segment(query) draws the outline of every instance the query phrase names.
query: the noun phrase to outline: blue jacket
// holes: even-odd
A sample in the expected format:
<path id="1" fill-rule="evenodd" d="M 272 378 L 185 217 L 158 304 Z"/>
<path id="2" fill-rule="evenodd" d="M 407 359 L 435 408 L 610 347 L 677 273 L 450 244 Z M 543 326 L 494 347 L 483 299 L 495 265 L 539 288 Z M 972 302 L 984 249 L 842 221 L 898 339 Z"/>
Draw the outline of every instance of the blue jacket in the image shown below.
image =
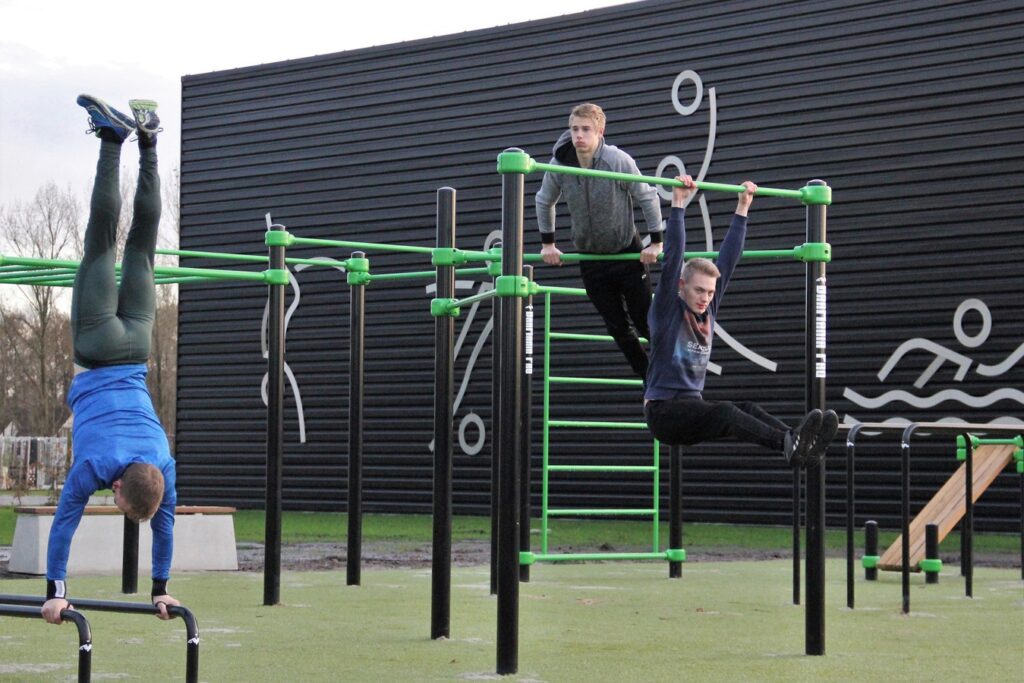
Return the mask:
<path id="1" fill-rule="evenodd" d="M 650 331 L 650 358 L 645 399 L 660 400 L 689 397 L 700 398 L 704 386 L 707 366 L 710 357 L 717 311 L 736 266 L 741 258 L 746 234 L 747 217 L 734 215 L 729 229 L 720 249 L 716 264 L 721 274 L 716 286 L 714 295 L 706 312 L 699 316 L 690 310 L 678 293 L 678 282 L 684 264 L 685 240 L 684 209 L 672 207 L 666 230 L 663 265 L 661 275 L 648 316 Z"/>
<path id="2" fill-rule="evenodd" d="M 47 556 L 47 580 L 65 580 L 71 540 L 91 495 L 98 490 L 109 487 L 122 476 L 126 468 L 133 463 L 147 463 L 156 466 L 163 473 L 165 486 L 160 508 L 150 523 L 153 534 L 152 559 L 152 578 L 166 580 L 169 576 L 173 547 L 174 512 L 177 500 L 175 486 L 175 463 L 170 453 L 167 438 L 153 407 L 146 383 L 147 368 L 143 363 L 96 368 L 80 373 L 73 379 L 67 400 L 73 415 L 73 462 L 64 484 L 49 537 Z"/>

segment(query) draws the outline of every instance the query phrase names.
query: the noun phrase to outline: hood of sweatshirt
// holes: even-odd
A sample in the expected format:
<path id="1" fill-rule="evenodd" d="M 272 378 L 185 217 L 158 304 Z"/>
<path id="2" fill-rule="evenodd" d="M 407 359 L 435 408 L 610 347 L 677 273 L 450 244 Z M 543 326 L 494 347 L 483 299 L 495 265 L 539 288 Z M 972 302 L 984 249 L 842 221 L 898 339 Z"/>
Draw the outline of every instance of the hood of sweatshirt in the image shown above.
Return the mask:
<path id="1" fill-rule="evenodd" d="M 567 128 L 559 137 L 555 143 L 552 150 L 552 156 L 561 164 L 565 166 L 578 167 L 580 166 L 575 147 L 572 142 L 572 131 Z M 598 147 L 594 155 L 595 159 L 599 158 L 604 145 L 604 140 L 602 136 L 599 142 Z"/>

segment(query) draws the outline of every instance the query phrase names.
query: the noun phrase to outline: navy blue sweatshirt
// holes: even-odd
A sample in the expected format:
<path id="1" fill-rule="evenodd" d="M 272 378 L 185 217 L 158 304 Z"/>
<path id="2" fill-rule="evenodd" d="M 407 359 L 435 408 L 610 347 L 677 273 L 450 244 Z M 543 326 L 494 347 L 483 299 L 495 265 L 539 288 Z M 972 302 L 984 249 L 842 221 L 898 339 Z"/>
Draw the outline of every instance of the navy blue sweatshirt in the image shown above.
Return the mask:
<path id="1" fill-rule="evenodd" d="M 691 312 L 679 294 L 679 279 L 684 263 L 685 241 L 684 208 L 672 208 L 666 229 L 663 268 L 648 317 L 651 334 L 648 372 L 645 399 L 660 400 L 689 397 L 700 398 L 704 386 L 707 367 L 710 356 L 717 312 L 735 268 L 741 258 L 746 234 L 747 217 L 734 214 L 730 227 L 720 249 L 716 264 L 721 273 L 712 299 L 705 313 L 700 315 Z"/>

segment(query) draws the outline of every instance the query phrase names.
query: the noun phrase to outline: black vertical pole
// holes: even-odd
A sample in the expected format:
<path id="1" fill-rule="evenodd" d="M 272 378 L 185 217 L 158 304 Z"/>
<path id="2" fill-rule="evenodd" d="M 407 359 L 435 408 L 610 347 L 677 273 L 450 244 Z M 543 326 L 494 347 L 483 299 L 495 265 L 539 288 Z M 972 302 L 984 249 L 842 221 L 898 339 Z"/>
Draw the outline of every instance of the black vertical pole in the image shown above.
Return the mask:
<path id="1" fill-rule="evenodd" d="M 500 340 L 504 336 L 499 311 L 501 298 L 492 296 L 492 404 L 491 437 L 491 510 L 490 565 L 490 595 L 498 595 L 498 543 L 499 529 L 498 525 L 499 513 L 499 459 L 498 455 L 501 429 L 501 408 L 499 399 L 502 371 Z"/>
<path id="2" fill-rule="evenodd" d="M 938 525 L 934 524 L 927 524 L 925 530 L 925 558 L 928 560 L 939 560 L 939 554 Z M 939 583 L 939 573 L 930 567 L 925 570 L 925 576 L 926 584 L 935 584 Z"/>
<path id="3" fill-rule="evenodd" d="M 855 456 L 855 441 L 859 426 L 855 424 L 849 430 L 847 436 L 847 459 L 846 463 L 847 469 L 846 475 L 847 479 L 846 494 L 846 553 L 847 587 L 847 607 L 853 610 L 855 601 L 854 552 L 855 501 L 854 480 Z"/>
<path id="4" fill-rule="evenodd" d="M 502 336 L 496 340 L 500 347 L 500 366 L 499 406 L 500 424 L 498 452 L 499 470 L 497 656 L 497 674 L 502 675 L 516 673 L 518 669 L 519 573 L 519 515 L 518 428 L 520 421 L 520 382 L 522 374 L 522 299 L 518 296 L 503 295 L 498 302 Z M 522 276 L 523 193 L 525 176 L 523 172 L 502 173 L 502 277 L 500 281 L 511 281 Z M 521 150 L 511 149 L 505 152 L 522 154 Z"/>
<path id="5" fill-rule="evenodd" d="M 681 549 L 683 545 L 683 532 L 681 490 L 682 486 L 681 457 L 681 446 L 674 445 L 670 447 L 670 494 L 669 498 L 670 512 L 669 549 Z M 669 561 L 669 578 L 682 578 L 682 561 Z"/>
<path id="6" fill-rule="evenodd" d="M 454 317 L 450 315 L 435 316 L 435 378 L 433 502 L 432 600 L 431 615 L 431 639 L 450 637 L 452 501 L 452 474 L 454 411 Z M 437 191 L 437 248 L 442 249 L 455 248 L 455 189 L 445 186 Z M 436 270 L 436 296 L 440 299 L 454 299 L 455 287 L 455 265 L 437 265 Z"/>
<path id="7" fill-rule="evenodd" d="M 966 511 L 964 519 L 963 532 L 966 536 L 966 541 L 964 547 L 965 553 L 962 563 L 964 569 L 965 585 L 965 595 L 973 598 L 973 527 L 974 515 L 973 492 L 973 453 L 974 449 L 972 437 L 967 434 L 966 443 L 966 456 L 965 497 Z"/>
<path id="8" fill-rule="evenodd" d="M 282 483 L 284 439 L 283 405 L 284 399 L 283 387 L 285 356 L 285 287 L 281 285 L 269 285 L 268 373 L 267 440 L 266 475 L 264 587 L 264 605 L 274 605 L 280 602 Z M 283 271 L 286 267 L 284 245 L 271 245 L 269 249 L 269 265 L 271 269 Z M 279 229 L 283 226 L 271 226 Z"/>
<path id="9" fill-rule="evenodd" d="M 347 502 L 348 519 L 346 563 L 347 585 L 361 585 L 362 499 L 364 369 L 365 308 L 365 284 L 352 281 L 350 285 L 349 409 L 348 452 L 348 479 Z M 352 258 L 364 259 L 365 253 L 356 251 L 352 253 Z"/>
<path id="10" fill-rule="evenodd" d="M 1018 460 L 1018 466 L 1020 495 L 1020 541 L 1021 579 L 1024 580 L 1024 469 L 1020 469 L 1022 466 Z"/>
<path id="11" fill-rule="evenodd" d="M 533 348 L 534 318 L 533 295 L 527 296 L 524 311 L 524 355 L 523 374 L 521 379 L 520 452 L 520 551 L 529 552 L 531 548 L 530 530 L 531 526 L 531 486 L 532 402 Z M 530 581 L 530 565 L 523 563 L 520 567 L 520 580 L 525 583 Z M 533 266 L 523 265 L 523 273 L 529 283 L 533 281 Z"/>
<path id="12" fill-rule="evenodd" d="M 901 549 L 901 573 L 902 613 L 909 614 L 910 608 L 910 471 L 910 438 L 915 428 L 913 424 L 905 428 L 901 441 L 901 532 L 902 536 Z"/>
<path id="13" fill-rule="evenodd" d="M 865 581 L 876 581 L 878 576 L 877 561 L 879 548 L 878 543 L 879 539 L 878 534 L 878 524 L 875 520 L 870 520 L 865 523 L 865 556 L 873 558 L 876 562 L 870 567 L 865 567 Z"/>
<path id="14" fill-rule="evenodd" d="M 799 605 L 801 601 L 801 578 L 802 574 L 801 563 L 802 554 L 801 550 L 802 496 L 802 471 L 795 468 L 793 472 L 792 491 L 793 508 L 792 513 L 792 600 L 794 605 Z"/>
<path id="15" fill-rule="evenodd" d="M 825 560 L 824 556 L 825 518 L 825 458 L 817 465 L 806 470 L 807 510 L 806 589 L 807 602 L 805 617 L 805 652 L 809 655 L 823 655 L 825 651 Z M 806 299 L 806 345 L 806 409 L 810 410 L 814 408 L 825 409 L 826 395 L 826 314 L 827 305 L 826 270 L 824 262 L 816 261 L 807 263 Z M 812 243 L 825 243 L 826 237 L 826 205 L 808 205 L 806 211 L 806 239 Z M 823 180 L 810 180 L 808 186 L 826 186 Z"/>
<path id="16" fill-rule="evenodd" d="M 139 524 L 139 523 L 124 516 L 122 566 L 122 594 L 135 594 L 138 589 Z"/>

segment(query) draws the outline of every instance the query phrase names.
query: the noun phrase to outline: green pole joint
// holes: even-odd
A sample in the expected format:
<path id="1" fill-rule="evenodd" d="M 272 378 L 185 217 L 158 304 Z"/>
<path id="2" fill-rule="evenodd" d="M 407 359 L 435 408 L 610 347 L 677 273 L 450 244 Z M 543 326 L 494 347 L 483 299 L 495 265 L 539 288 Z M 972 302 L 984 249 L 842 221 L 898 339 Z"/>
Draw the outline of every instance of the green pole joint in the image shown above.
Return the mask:
<path id="1" fill-rule="evenodd" d="M 807 262 L 819 262 L 828 263 L 832 261 L 831 245 L 828 243 L 806 243 L 799 246 L 794 249 L 794 256 L 798 261 Z"/>
<path id="2" fill-rule="evenodd" d="M 865 569 L 873 569 L 877 568 L 880 560 L 880 556 L 874 555 L 866 555 L 862 557 L 862 564 Z"/>
<path id="3" fill-rule="evenodd" d="M 508 296 L 525 297 L 529 296 L 529 279 L 523 276 L 504 275 L 496 278 L 495 285 L 495 290 L 498 296 Z"/>
<path id="4" fill-rule="evenodd" d="M 346 278 L 348 286 L 363 286 L 371 284 L 372 278 L 368 272 L 357 272 L 348 272 Z"/>
<path id="5" fill-rule="evenodd" d="M 455 266 L 465 264 L 468 260 L 465 253 L 455 248 L 435 248 L 432 254 L 431 262 L 435 267 L 440 266 Z"/>
<path id="6" fill-rule="evenodd" d="M 830 186 L 826 185 L 811 185 L 800 188 L 801 202 L 806 205 L 831 205 L 832 201 L 832 190 Z"/>
<path id="7" fill-rule="evenodd" d="M 528 566 L 534 564 L 536 561 L 536 556 L 533 552 L 527 551 L 521 551 L 519 554 L 519 564 L 523 566 Z"/>
<path id="8" fill-rule="evenodd" d="M 942 559 L 924 559 L 919 562 L 919 566 L 922 571 L 926 573 L 935 574 L 941 573 L 942 565 Z"/>
<path id="9" fill-rule="evenodd" d="M 487 263 L 488 275 L 493 278 L 496 278 L 500 276 L 502 271 L 502 247 L 493 247 L 488 250 L 488 252 L 493 258 Z"/>
<path id="10" fill-rule="evenodd" d="M 535 281 L 529 281 L 529 296 L 535 296 L 541 294 L 541 285 Z"/>
<path id="11" fill-rule="evenodd" d="M 449 298 L 434 298 L 431 302 L 430 310 L 432 317 L 442 317 L 446 316 L 457 317 L 460 312 L 459 303 L 457 299 Z"/>
<path id="12" fill-rule="evenodd" d="M 1014 453 L 1014 457 L 1016 461 L 1016 470 L 1018 474 L 1024 474 L 1024 449 L 1017 449 Z"/>
<path id="13" fill-rule="evenodd" d="M 364 257 L 351 257 L 343 262 L 347 274 L 346 281 L 351 286 L 364 286 L 370 284 L 372 278 L 370 274 L 370 263 L 368 258 Z"/>
<path id="14" fill-rule="evenodd" d="M 285 286 L 289 284 L 289 271 L 286 269 L 268 269 L 263 272 L 264 281 L 269 285 L 276 285 Z"/>
<path id="15" fill-rule="evenodd" d="M 282 230 L 274 230 L 266 232 L 265 242 L 266 246 L 271 247 L 278 246 L 289 247 L 293 245 L 295 239 L 289 232 Z"/>
<path id="16" fill-rule="evenodd" d="M 518 151 L 506 150 L 498 155 L 497 160 L 497 172 L 501 174 L 516 173 L 529 174 L 535 169 L 535 161 L 526 153 L 520 150 Z"/>
<path id="17" fill-rule="evenodd" d="M 665 555 L 667 560 L 673 562 L 686 562 L 686 549 L 669 549 L 665 551 Z"/>

